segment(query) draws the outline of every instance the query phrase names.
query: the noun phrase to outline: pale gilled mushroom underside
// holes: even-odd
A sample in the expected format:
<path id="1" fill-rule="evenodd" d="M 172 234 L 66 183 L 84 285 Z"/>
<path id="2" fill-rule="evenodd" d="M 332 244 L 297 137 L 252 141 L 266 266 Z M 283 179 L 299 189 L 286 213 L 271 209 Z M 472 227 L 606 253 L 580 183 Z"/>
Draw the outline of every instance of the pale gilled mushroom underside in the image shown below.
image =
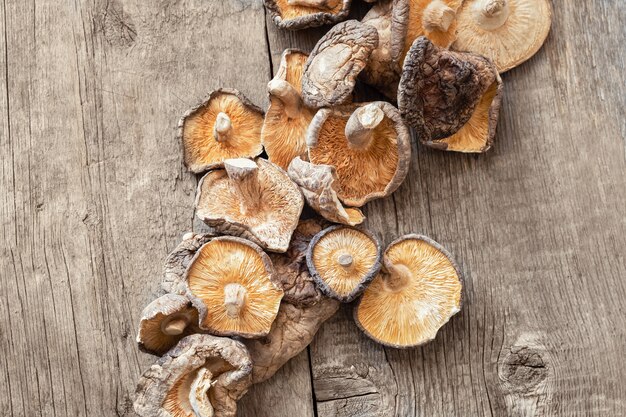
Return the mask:
<path id="1" fill-rule="evenodd" d="M 165 264 L 163 269 L 164 275 L 161 285 L 161 289 L 168 293 L 183 295 L 187 292 L 184 276 L 186 269 L 197 251 L 200 247 L 212 239 L 215 235 L 211 233 L 199 234 L 189 233 L 184 235 L 182 240 L 178 246 L 170 253 L 166 259 Z"/>
<path id="2" fill-rule="evenodd" d="M 346 18 L 349 12 L 352 0 L 264 0 L 265 7 L 269 12 L 272 19 L 275 24 L 282 29 L 292 30 L 296 30 L 336 23 Z"/>

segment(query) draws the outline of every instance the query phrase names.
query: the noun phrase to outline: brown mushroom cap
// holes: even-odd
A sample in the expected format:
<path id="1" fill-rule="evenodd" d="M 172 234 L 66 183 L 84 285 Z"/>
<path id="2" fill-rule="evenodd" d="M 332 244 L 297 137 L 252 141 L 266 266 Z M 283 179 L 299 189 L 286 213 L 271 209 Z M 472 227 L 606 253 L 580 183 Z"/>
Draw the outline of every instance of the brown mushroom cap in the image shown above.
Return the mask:
<path id="1" fill-rule="evenodd" d="M 306 253 L 309 244 L 312 238 L 323 229 L 326 224 L 322 219 L 308 219 L 300 221 L 293 234 L 288 250 L 284 254 L 272 253 L 269 254 L 275 270 L 276 281 L 279 282 L 284 292 L 283 302 L 289 303 L 298 306 L 310 306 L 316 303 L 322 298 L 322 294 L 316 286 L 306 264 Z"/>
<path id="2" fill-rule="evenodd" d="M 345 106 L 329 109 L 320 109 L 314 118 L 307 133 L 307 144 L 309 152 L 309 160 L 316 165 L 330 165 L 336 169 L 337 183 L 335 190 L 339 199 L 348 206 L 359 207 L 374 199 L 387 196 L 396 190 L 405 178 L 408 171 L 411 148 L 409 131 L 397 109 L 387 102 L 372 102 L 374 103 Z"/>
<path id="3" fill-rule="evenodd" d="M 350 9 L 351 0 L 264 0 L 265 6 L 276 25 L 282 29 L 293 30 L 315 27 L 327 24 L 333 24 L 346 18 Z"/>
<path id="4" fill-rule="evenodd" d="M 142 417 L 236 417 L 237 401 L 244 395 L 251 384 L 252 363 L 246 348 L 241 342 L 225 338 L 197 334 L 185 337 L 171 350 L 161 358 L 144 373 L 138 383 L 134 405 L 134 410 Z"/>
<path id="5" fill-rule="evenodd" d="M 424 236 L 416 235 L 406 235 L 391 243 L 384 254 L 384 267 L 365 291 L 354 311 L 355 322 L 369 337 L 382 344 L 397 348 L 403 348 L 417 346 L 434 339 L 439 329 L 455 314 L 460 311 L 462 298 L 462 275 L 448 252 L 436 242 Z"/>
<path id="6" fill-rule="evenodd" d="M 263 382 L 275 374 L 278 369 L 308 346 L 322 324 L 336 313 L 339 307 L 340 303 L 329 298 L 324 297 L 314 304 L 309 306 L 297 306 L 282 302 L 276 319 L 269 334 L 265 338 L 244 340 L 253 362 L 252 384 Z"/>
<path id="7" fill-rule="evenodd" d="M 196 214 L 201 220 L 221 233 L 244 237 L 271 251 L 283 252 L 287 249 L 293 231 L 297 225 L 304 203 L 303 198 L 298 188 L 281 168 L 264 159 L 259 158 L 254 161 L 245 159 L 228 160 L 224 162 L 224 169 L 215 169 L 207 173 L 199 182 L 196 200 Z"/>
<path id="8" fill-rule="evenodd" d="M 286 170 L 293 158 L 306 155 L 306 145 L 305 138 L 307 129 L 314 114 L 313 110 L 304 105 L 301 95 L 302 76 L 304 65 L 308 57 L 304 52 L 294 49 L 288 49 L 283 52 L 279 69 L 268 85 L 270 104 L 265 116 L 263 127 L 261 134 L 264 147 L 270 161 Z"/>
<path id="9" fill-rule="evenodd" d="M 414 43 L 406 57 L 398 93 L 398 105 L 403 117 L 415 130 L 420 141 L 424 144 L 435 148 L 467 152 L 481 152 L 489 149 L 495 135 L 502 89 L 502 82 L 493 63 L 487 58 L 473 54 L 450 51 L 438 47 L 424 37 L 420 37 Z"/>
<path id="10" fill-rule="evenodd" d="M 391 55 L 396 62 L 403 63 L 406 55 L 414 41 L 421 36 L 425 36 L 438 46 L 445 48 L 449 47 L 455 39 L 457 26 L 456 13 L 464 0 L 394 0 L 392 18 L 391 41 Z"/>
<path id="11" fill-rule="evenodd" d="M 492 59 L 498 69 L 502 73 L 520 64 L 530 58 L 540 49 L 548 35 L 551 24 L 552 9 L 549 0 L 465 0 L 457 16 L 458 24 L 457 38 L 452 47 L 457 50 L 476 53 Z"/>
<path id="12" fill-rule="evenodd" d="M 174 346 L 182 338 L 198 330 L 197 324 L 198 320 L 198 312 L 191 304 L 190 300 L 184 296 L 173 294 L 165 294 L 152 302 L 143 310 L 136 339 L 140 349 L 146 352 L 160 355 L 166 352 Z"/>
<path id="13" fill-rule="evenodd" d="M 318 213 L 326 219 L 332 222 L 353 226 L 362 223 L 365 219 L 365 217 L 359 208 L 345 208 L 339 200 L 333 187 L 336 181 L 336 172 L 334 167 L 327 165 L 317 165 L 303 161 L 299 158 L 295 158 L 291 163 L 288 170 L 289 176 L 300 188 L 308 204 Z"/>
<path id="14" fill-rule="evenodd" d="M 302 98 L 307 106 L 314 108 L 339 105 L 349 100 L 355 85 L 357 77 L 366 66 L 372 51 L 378 46 L 378 34 L 376 28 L 359 22 L 355 20 L 349 20 L 335 26 L 330 30 L 318 41 L 306 62 L 302 79 Z"/>
<path id="15" fill-rule="evenodd" d="M 368 231 L 337 225 L 328 228 L 319 233 L 312 239 L 307 252 L 307 265 L 318 287 L 327 296 L 342 302 L 350 302 L 360 295 L 370 282 L 377 274 L 381 266 L 382 249 L 377 238 Z"/>
<path id="16" fill-rule="evenodd" d="M 195 173 L 203 172 L 218 165 L 228 158 L 255 157 L 264 151 L 261 142 L 261 130 L 263 123 L 263 111 L 252 103 L 237 90 L 224 88 L 212 92 L 204 102 L 188 111 L 180 120 L 178 128 L 178 135 L 183 144 L 184 152 L 184 161 L 189 170 Z"/>
<path id="17" fill-rule="evenodd" d="M 184 235 L 182 240 L 178 246 L 170 253 L 166 259 L 163 271 L 164 278 L 161 284 L 161 289 L 166 292 L 174 294 L 185 295 L 187 290 L 184 275 L 187 268 L 193 257 L 199 248 L 216 235 L 211 233 L 197 234 L 190 232 Z"/>
<path id="18" fill-rule="evenodd" d="M 268 333 L 275 318 L 283 295 L 282 289 L 275 283 L 274 270 L 270 259 L 257 245 L 244 239 L 223 236 L 216 238 L 202 246 L 187 269 L 186 276 L 189 298 L 200 313 L 199 322 L 201 328 L 220 336 L 260 337 Z"/>

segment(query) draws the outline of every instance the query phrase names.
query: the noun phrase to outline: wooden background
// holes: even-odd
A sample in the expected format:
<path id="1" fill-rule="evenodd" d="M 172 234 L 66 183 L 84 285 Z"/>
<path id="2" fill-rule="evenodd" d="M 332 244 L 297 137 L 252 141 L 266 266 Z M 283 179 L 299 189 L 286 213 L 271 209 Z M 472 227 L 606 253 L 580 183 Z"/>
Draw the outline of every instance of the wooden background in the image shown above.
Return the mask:
<path id="1" fill-rule="evenodd" d="M 308 351 L 302 353 L 266 384 L 253 388 L 241 403 L 241 417 L 426 416 L 626 416 L 626 330 L 626 242 L 625 7 L 622 0 L 555 1 L 552 31 L 545 46 L 532 60 L 504 75 L 505 93 L 495 149 L 483 156 L 442 153 L 415 146 L 409 178 L 394 196 L 367 206 L 368 226 L 386 242 L 409 231 L 428 234 L 450 249 L 466 272 L 466 305 L 431 344 L 412 350 L 385 349 L 366 339 L 351 322 L 349 305 L 322 328 Z M 192 207 L 196 178 L 185 171 L 174 130 L 179 116 L 214 87 L 236 87 L 261 106 L 267 106 L 265 87 L 284 47 L 312 48 L 324 29 L 289 34 L 276 29 L 265 15 L 261 0 L 4 0 L 0 2 L 0 380 L 0 414 L 10 416 L 131 416 L 135 381 L 154 359 L 137 351 L 134 339 L 138 315 L 158 290 L 163 259 L 194 223 Z M 355 0 L 355 15 L 362 16 L 366 6 Z"/>

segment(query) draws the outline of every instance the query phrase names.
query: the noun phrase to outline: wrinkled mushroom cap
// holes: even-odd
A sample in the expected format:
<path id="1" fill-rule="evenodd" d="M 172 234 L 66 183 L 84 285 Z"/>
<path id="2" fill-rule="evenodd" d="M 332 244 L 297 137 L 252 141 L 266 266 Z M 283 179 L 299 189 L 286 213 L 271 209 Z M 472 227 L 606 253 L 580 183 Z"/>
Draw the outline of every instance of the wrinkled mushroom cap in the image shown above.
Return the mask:
<path id="1" fill-rule="evenodd" d="M 450 51 L 438 47 L 424 37 L 416 40 L 407 55 L 400 83 L 398 95 L 398 104 L 403 117 L 415 130 L 420 141 L 425 144 L 434 148 L 470 152 L 479 152 L 487 150 L 491 145 L 495 133 L 502 89 L 502 82 L 493 63 L 485 57 L 473 54 Z"/>
<path id="2" fill-rule="evenodd" d="M 208 225 L 225 234 L 243 237 L 256 243 L 270 251 L 283 252 L 287 249 L 293 231 L 297 225 L 304 203 L 303 198 L 296 184 L 291 181 L 285 171 L 268 161 L 258 157 L 255 161 L 238 159 L 225 161 L 225 169 L 215 169 L 206 174 L 199 183 L 196 198 L 196 215 Z"/>
<path id="3" fill-rule="evenodd" d="M 166 294 L 153 301 L 144 309 L 142 313 L 137 336 L 137 342 L 140 349 L 149 353 L 158 354 L 163 354 L 176 345 L 177 342 L 185 336 L 197 331 L 198 313 L 187 297 L 174 294 Z"/>
<path id="4" fill-rule="evenodd" d="M 334 167 L 327 165 L 316 165 L 303 161 L 298 157 L 291 162 L 288 172 L 290 177 L 300 188 L 308 204 L 318 213 L 326 219 L 332 222 L 353 226 L 362 223 L 366 218 L 358 208 L 346 208 L 341 204 L 333 187 L 336 181 L 336 173 Z"/>
<path id="5" fill-rule="evenodd" d="M 275 318 L 284 292 L 275 282 L 273 266 L 269 257 L 257 245 L 244 239 L 226 236 L 217 238 L 206 244 L 197 252 L 186 273 L 186 280 L 188 287 L 188 296 L 200 313 L 199 321 L 200 327 L 213 334 L 225 336 L 259 337 L 268 333 Z"/>
<path id="6" fill-rule="evenodd" d="M 421 36 L 425 36 L 438 46 L 445 48 L 449 47 L 455 39 L 457 25 L 456 14 L 463 0 L 394 0 L 392 16 L 391 43 L 391 54 L 393 59 L 402 65 L 408 51 L 415 40 Z"/>
<path id="7" fill-rule="evenodd" d="M 368 104 L 350 105 L 327 109 L 320 109 L 314 118 L 307 133 L 307 143 L 310 161 L 317 165 L 330 165 L 336 169 L 337 180 L 335 190 L 339 199 L 348 206 L 359 207 L 372 200 L 388 196 L 397 189 L 407 175 L 410 159 L 411 148 L 409 131 L 397 109 L 387 102 L 374 102 Z M 353 147 L 345 133 L 351 116 L 364 106 L 382 113 L 382 117 L 372 129 L 369 143 L 359 148 Z"/>
<path id="8" fill-rule="evenodd" d="M 184 151 L 184 161 L 189 170 L 195 173 L 203 172 L 218 165 L 228 158 L 255 157 L 264 151 L 261 142 L 261 130 L 263 123 L 263 111 L 252 103 L 237 90 L 224 88 L 212 92 L 204 102 L 188 111 L 180 120 L 178 128 L 178 135 L 183 145 Z"/>
<path id="9" fill-rule="evenodd" d="M 195 334 L 185 337 L 172 349 L 147 370 L 141 377 L 138 383 L 134 405 L 134 410 L 142 417 L 198 416 L 203 417 L 236 417 L 237 401 L 246 393 L 251 383 L 252 364 L 247 350 L 243 344 L 234 340 L 206 335 Z M 211 378 L 210 387 L 202 400 L 214 413 L 200 416 L 194 412 L 190 399 L 190 389 L 203 369 L 208 371 Z"/>
<path id="10" fill-rule="evenodd" d="M 302 79 L 302 97 L 306 105 L 313 108 L 338 105 L 346 102 L 350 99 L 358 75 L 366 66 L 371 54 L 378 44 L 378 34 L 375 27 L 353 20 L 349 20 L 333 27 L 318 41 L 306 62 Z"/>
<path id="11" fill-rule="evenodd" d="M 458 13 L 458 29 L 457 38 L 452 47 L 457 50 L 476 53 L 492 59 L 500 72 L 504 72 L 520 64 L 530 58 L 540 49 L 548 35 L 550 29 L 552 12 L 550 2 L 546 0 L 466 0 Z"/>
<path id="12" fill-rule="evenodd" d="M 350 8 L 351 0 L 264 0 L 265 6 L 276 25 L 282 29 L 293 30 L 315 27 L 327 24 L 332 24 L 345 19 L 349 12 Z"/>
<path id="13" fill-rule="evenodd" d="M 306 131 L 315 112 L 303 104 L 301 95 L 302 75 L 308 54 L 295 49 L 288 49 L 283 52 L 279 69 L 273 79 L 268 85 L 270 104 L 265 116 L 262 132 L 262 141 L 269 160 L 282 168 L 286 170 L 293 158 L 306 155 L 306 144 L 305 139 Z"/>
<path id="14" fill-rule="evenodd" d="M 437 243 L 424 236 L 416 235 L 407 235 L 391 243 L 384 254 L 384 267 L 363 294 L 354 313 L 357 324 L 369 337 L 382 344 L 393 347 L 402 348 L 417 346 L 434 339 L 439 329 L 455 314 L 460 311 L 462 298 L 462 274 L 447 251 Z"/>
<path id="15" fill-rule="evenodd" d="M 166 259 L 163 270 L 163 280 L 161 283 L 161 289 L 167 293 L 177 294 L 182 295 L 186 295 L 186 285 L 184 275 L 188 266 L 198 249 L 216 235 L 209 233 L 197 234 L 190 232 L 184 235 L 182 240 L 176 248 L 170 253 Z"/>
<path id="16" fill-rule="evenodd" d="M 377 238 L 368 231 L 339 225 L 330 227 L 319 233 L 312 239 L 307 252 L 307 265 L 316 283 L 322 292 L 327 296 L 342 302 L 350 302 L 360 295 L 377 273 L 381 266 L 382 249 Z"/>

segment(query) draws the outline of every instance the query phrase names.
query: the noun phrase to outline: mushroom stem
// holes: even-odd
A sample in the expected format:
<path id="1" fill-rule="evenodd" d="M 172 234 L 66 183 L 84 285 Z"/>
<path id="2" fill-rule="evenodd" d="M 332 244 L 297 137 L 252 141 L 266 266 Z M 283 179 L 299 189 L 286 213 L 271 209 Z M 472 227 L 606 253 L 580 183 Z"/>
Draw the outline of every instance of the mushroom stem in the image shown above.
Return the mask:
<path id="1" fill-rule="evenodd" d="M 276 79 L 270 81 L 268 84 L 268 92 L 273 96 L 279 99 L 283 103 L 286 115 L 291 119 L 295 118 L 300 114 L 303 103 L 300 95 L 294 87 L 285 80 Z"/>
<path id="2" fill-rule="evenodd" d="M 337 261 L 341 266 L 346 268 L 351 266 L 353 262 L 353 258 L 351 255 L 347 253 L 342 253 L 344 254 L 339 255 L 337 259 Z"/>
<path id="3" fill-rule="evenodd" d="M 337 6 L 339 0 L 287 0 L 287 4 L 290 6 L 299 6 L 310 7 L 320 9 L 331 9 Z"/>
<path id="4" fill-rule="evenodd" d="M 200 368 L 195 378 L 190 387 L 189 396 L 189 402 L 193 411 L 195 416 L 202 417 L 214 417 L 214 409 L 209 398 L 208 392 L 214 382 L 212 381 L 213 376 L 210 370 L 206 368 Z"/>
<path id="5" fill-rule="evenodd" d="M 216 141 L 221 142 L 226 142 L 229 138 L 232 132 L 232 125 L 231 120 L 227 114 L 221 111 L 216 117 L 213 134 Z"/>
<path id="6" fill-rule="evenodd" d="M 258 165 L 252 160 L 244 158 L 228 159 L 223 162 L 228 176 L 239 195 L 240 199 L 240 207 L 242 214 L 246 214 L 256 209 L 260 200 L 260 195 L 258 175 Z"/>
<path id="7" fill-rule="evenodd" d="M 349 147 L 353 149 L 364 149 L 368 147 L 373 138 L 373 130 L 383 121 L 385 114 L 376 104 L 372 103 L 355 110 L 349 118 L 345 128 L 345 135 L 348 141 Z"/>
<path id="8" fill-rule="evenodd" d="M 176 317 L 166 322 L 163 327 L 162 330 L 165 335 L 173 336 L 182 334 L 189 323 L 188 319 L 185 317 Z"/>
<path id="9" fill-rule="evenodd" d="M 388 290 L 393 292 L 398 291 L 404 288 L 409 282 L 411 278 L 411 273 L 409 269 L 404 265 L 400 264 L 389 264 L 385 263 L 385 269 L 387 270 L 387 274 L 382 274 L 385 285 Z"/>
<path id="10" fill-rule="evenodd" d="M 434 0 L 428 4 L 428 5 L 424 10 L 422 20 L 423 27 L 430 32 L 437 31 L 446 32 L 454 20 L 455 16 L 455 11 L 441 0 Z"/>
<path id="11" fill-rule="evenodd" d="M 243 286 L 237 283 L 229 283 L 224 288 L 224 305 L 228 318 L 234 319 L 238 317 L 245 304 L 247 291 Z"/>
<path id="12" fill-rule="evenodd" d="M 472 9 L 478 26 L 485 30 L 494 30 L 502 26 L 507 20 L 510 12 L 508 0 L 481 0 L 476 2 Z"/>

